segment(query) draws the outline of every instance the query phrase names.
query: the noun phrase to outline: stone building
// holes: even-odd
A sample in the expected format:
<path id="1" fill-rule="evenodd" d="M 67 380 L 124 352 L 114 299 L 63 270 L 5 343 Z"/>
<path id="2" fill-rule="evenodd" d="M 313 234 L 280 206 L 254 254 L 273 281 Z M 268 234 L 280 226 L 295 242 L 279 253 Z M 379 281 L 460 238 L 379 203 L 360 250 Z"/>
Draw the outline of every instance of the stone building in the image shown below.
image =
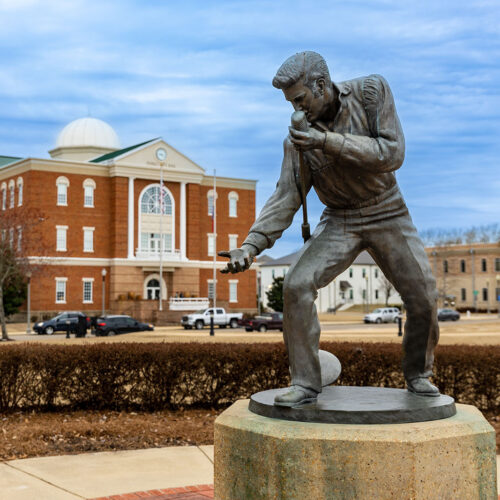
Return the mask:
<path id="1" fill-rule="evenodd" d="M 495 243 L 483 243 L 461 244 L 426 248 L 437 283 L 440 306 L 451 305 L 461 310 L 482 311 L 497 311 L 500 298 L 500 242 Z"/>
<path id="2" fill-rule="evenodd" d="M 79 310 L 98 315 L 103 307 L 108 312 L 132 314 L 139 318 L 163 322 L 178 317 L 176 311 L 203 307 L 213 293 L 213 258 L 215 243 L 218 250 L 237 247 L 242 243 L 255 217 L 255 180 L 218 177 L 214 196 L 214 179 L 201 167 L 159 137 L 122 149 L 116 132 L 106 122 L 92 118 L 83 118 L 70 123 L 60 133 L 48 159 L 0 157 L 0 215 L 19 206 L 39 208 L 44 215 L 43 236 L 49 249 L 41 272 L 33 275 L 31 289 L 31 310 L 34 316 L 65 310 Z M 216 287 L 217 304 L 232 309 L 251 312 L 256 309 L 256 273 L 252 270 L 237 276 L 217 274 Z M 165 302 L 162 313 L 158 313 L 160 288 Z M 213 230 L 214 198 L 216 206 L 216 239 Z M 217 258 L 217 265 L 220 269 L 226 259 Z M 159 187 L 161 171 L 164 179 L 163 190 Z M 159 275 L 161 247 L 163 274 Z"/>

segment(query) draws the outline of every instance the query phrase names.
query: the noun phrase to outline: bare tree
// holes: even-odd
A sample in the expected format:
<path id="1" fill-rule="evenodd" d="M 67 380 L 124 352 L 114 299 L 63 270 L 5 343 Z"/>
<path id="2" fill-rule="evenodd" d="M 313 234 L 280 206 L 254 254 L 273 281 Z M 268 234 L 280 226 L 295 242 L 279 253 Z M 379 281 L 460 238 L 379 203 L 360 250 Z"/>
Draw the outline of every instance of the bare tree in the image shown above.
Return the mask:
<path id="1" fill-rule="evenodd" d="M 20 207 L 2 212 L 0 219 L 0 313 L 1 335 L 2 341 L 10 340 L 7 331 L 4 303 L 4 292 L 9 285 L 16 283 L 23 282 L 28 271 L 34 274 L 40 272 L 41 266 L 28 257 L 33 254 L 39 257 L 45 256 L 47 252 L 40 229 L 41 223 L 44 219 L 38 210 Z"/>
<path id="2" fill-rule="evenodd" d="M 420 235 L 426 246 L 444 246 L 452 244 L 469 244 L 481 242 L 482 243 L 493 243 L 500 242 L 500 225 L 496 223 L 487 225 L 475 226 L 467 228 L 449 228 L 445 229 L 439 228 L 433 228 L 422 231 Z"/>
<path id="3" fill-rule="evenodd" d="M 394 287 L 390 281 L 385 277 L 382 273 L 379 277 L 379 282 L 381 286 L 385 296 L 385 304 L 387 307 L 389 303 L 389 299 L 394 289 Z"/>

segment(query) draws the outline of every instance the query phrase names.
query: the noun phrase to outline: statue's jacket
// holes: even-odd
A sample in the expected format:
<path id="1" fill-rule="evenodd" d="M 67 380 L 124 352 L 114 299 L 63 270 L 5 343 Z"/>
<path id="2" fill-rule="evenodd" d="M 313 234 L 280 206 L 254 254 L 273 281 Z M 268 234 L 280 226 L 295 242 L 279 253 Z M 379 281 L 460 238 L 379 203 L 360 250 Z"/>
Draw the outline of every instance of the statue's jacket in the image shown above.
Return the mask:
<path id="1" fill-rule="evenodd" d="M 369 215 L 370 207 L 378 206 L 378 212 L 386 210 L 386 218 L 408 212 L 397 185 L 394 173 L 403 163 L 405 150 L 404 137 L 390 88 L 385 79 L 377 74 L 335 84 L 339 94 L 340 107 L 333 122 L 328 124 L 329 129 L 323 150 L 311 150 L 304 153 L 306 191 L 313 186 L 319 198 L 326 206 L 325 213 L 341 213 L 352 215 L 360 210 Z M 276 189 L 263 208 L 244 243 L 253 245 L 259 252 L 271 247 L 292 222 L 294 215 L 301 205 L 299 163 L 298 154 L 288 135 L 284 142 L 284 154 L 281 173 Z"/>

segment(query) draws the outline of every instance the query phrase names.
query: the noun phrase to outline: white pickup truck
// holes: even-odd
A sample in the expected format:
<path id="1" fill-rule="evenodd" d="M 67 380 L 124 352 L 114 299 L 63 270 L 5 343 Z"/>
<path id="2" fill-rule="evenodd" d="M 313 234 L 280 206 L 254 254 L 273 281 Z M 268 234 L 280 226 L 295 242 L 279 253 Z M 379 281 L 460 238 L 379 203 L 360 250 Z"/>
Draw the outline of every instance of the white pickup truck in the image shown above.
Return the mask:
<path id="1" fill-rule="evenodd" d="M 193 327 L 197 329 L 202 329 L 206 326 L 210 325 L 210 320 L 213 311 L 215 311 L 213 315 L 214 321 L 214 325 L 217 325 L 222 328 L 229 326 L 235 329 L 238 325 L 238 320 L 242 319 L 243 313 L 228 313 L 222 308 L 207 308 L 209 309 L 197 311 L 194 313 L 183 316 L 181 320 L 181 325 L 186 329 L 192 329 Z"/>

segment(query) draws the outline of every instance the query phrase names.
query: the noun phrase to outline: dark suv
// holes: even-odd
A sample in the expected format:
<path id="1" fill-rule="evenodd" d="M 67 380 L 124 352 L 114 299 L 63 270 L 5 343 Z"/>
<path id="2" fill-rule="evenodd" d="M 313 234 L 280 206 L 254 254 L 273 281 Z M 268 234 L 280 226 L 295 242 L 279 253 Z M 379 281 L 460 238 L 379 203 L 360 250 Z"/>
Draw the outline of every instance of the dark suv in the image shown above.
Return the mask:
<path id="1" fill-rule="evenodd" d="M 119 334 L 141 331 L 153 331 L 155 327 L 151 324 L 142 323 L 135 320 L 129 316 L 121 315 L 114 315 L 97 318 L 95 328 L 95 336 L 113 336 Z"/>
<path id="2" fill-rule="evenodd" d="M 90 324 L 91 322 L 90 317 L 79 311 L 67 311 L 59 314 L 53 318 L 43 321 L 35 323 L 32 329 L 38 334 L 43 334 L 52 335 L 55 331 L 70 332 L 76 332 L 77 330 L 79 317 L 86 317 L 87 328 L 90 328 Z"/>

